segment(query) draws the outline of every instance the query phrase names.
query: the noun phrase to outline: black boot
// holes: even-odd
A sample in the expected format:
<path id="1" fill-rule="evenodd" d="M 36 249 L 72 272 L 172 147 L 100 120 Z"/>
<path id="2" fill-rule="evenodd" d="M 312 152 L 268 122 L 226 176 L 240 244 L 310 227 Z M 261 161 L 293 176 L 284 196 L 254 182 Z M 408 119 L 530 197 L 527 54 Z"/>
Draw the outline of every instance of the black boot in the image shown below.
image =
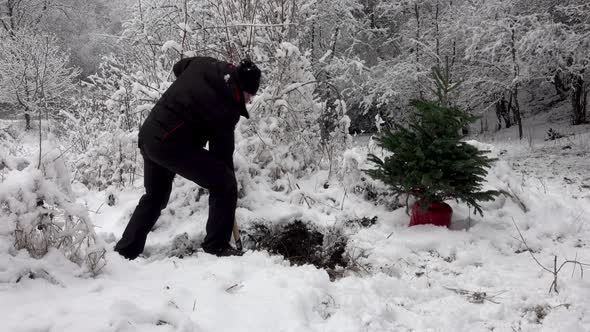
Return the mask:
<path id="1" fill-rule="evenodd" d="M 227 246 L 229 247 L 218 249 L 204 249 L 205 252 L 219 257 L 236 256 L 242 256 L 243 252 L 234 248 L 230 246 Z"/>

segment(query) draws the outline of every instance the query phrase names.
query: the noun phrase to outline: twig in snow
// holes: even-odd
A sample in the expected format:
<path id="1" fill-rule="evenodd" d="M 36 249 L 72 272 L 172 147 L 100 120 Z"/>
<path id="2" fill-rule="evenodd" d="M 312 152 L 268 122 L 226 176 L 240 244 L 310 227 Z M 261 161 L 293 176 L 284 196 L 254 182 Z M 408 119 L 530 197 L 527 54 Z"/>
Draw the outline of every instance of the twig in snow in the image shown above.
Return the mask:
<path id="1" fill-rule="evenodd" d="M 547 194 L 547 188 L 545 182 L 539 177 L 537 177 L 538 182 L 539 181 L 543 188 L 544 192 L 544 194 Z"/>
<path id="2" fill-rule="evenodd" d="M 44 279 L 50 283 L 54 285 L 57 285 L 63 287 L 65 286 L 58 280 L 52 276 L 49 272 L 44 269 L 37 269 L 35 270 L 29 269 L 20 272 L 18 276 L 15 280 L 15 283 L 20 283 L 23 278 L 34 279 Z"/>
<path id="3" fill-rule="evenodd" d="M 99 212 L 101 208 L 104 204 L 104 201 L 98 208 L 96 211 L 93 211 L 89 209 L 87 209 L 89 213 L 90 212 L 97 214 L 100 214 L 100 212 Z"/>
<path id="4" fill-rule="evenodd" d="M 225 290 L 228 293 L 233 293 L 238 290 L 242 288 L 243 287 L 242 284 L 237 283 L 229 287 Z"/>
<path id="5" fill-rule="evenodd" d="M 347 188 L 345 188 L 344 193 L 341 204 L 340 210 L 342 211 L 344 206 L 344 202 L 347 195 Z"/>
<path id="6" fill-rule="evenodd" d="M 574 275 L 576 269 L 576 265 L 574 265 L 574 268 L 572 270 L 572 276 L 571 276 L 573 279 Z M 577 254 L 578 256 L 577 252 L 576 252 L 574 260 L 575 262 L 577 259 Z"/>
<path id="7" fill-rule="evenodd" d="M 502 192 L 506 195 L 511 198 L 514 202 L 518 204 L 519 206 L 525 213 L 529 211 L 527 207 L 519 196 L 514 192 L 510 186 L 509 184 L 508 186 L 508 190 L 509 188 L 510 193 Z"/>
<path id="8" fill-rule="evenodd" d="M 501 304 L 493 299 L 498 296 L 504 293 L 504 291 L 494 295 L 489 295 L 485 292 L 478 292 L 461 289 L 457 289 L 446 287 L 443 288 L 453 291 L 460 295 L 466 296 L 469 302 L 474 303 L 480 304 L 486 301 L 496 304 Z"/>
<path id="9" fill-rule="evenodd" d="M 311 206 L 307 199 L 308 198 L 304 195 L 306 194 L 301 193 L 303 198 L 310 209 L 311 209 Z M 297 189 L 301 191 L 301 190 L 300 186 L 296 183 L 295 184 L 297 188 Z"/>
<path id="10" fill-rule="evenodd" d="M 549 293 L 555 290 L 555 293 L 559 293 L 558 288 L 557 278 L 560 271 L 568 264 L 574 264 L 574 268 L 579 265 L 580 269 L 580 275 L 583 279 L 583 266 L 590 266 L 590 264 L 588 264 L 577 261 L 577 254 L 576 259 L 572 260 L 565 260 L 558 266 L 557 261 L 558 257 L 554 255 L 553 270 L 547 267 L 540 263 L 533 253 L 533 252 L 526 242 L 513 217 L 513 223 L 517 230 L 521 240 L 530 254 L 534 261 L 544 270 L 552 274 L 553 276 L 553 280 L 551 284 L 549 289 Z"/>
<path id="11" fill-rule="evenodd" d="M 71 145 L 71 146 L 66 149 L 62 152 L 57 157 L 52 160 L 52 162 L 54 162 L 60 158 L 68 151 L 74 147 L 74 144 Z"/>
<path id="12" fill-rule="evenodd" d="M 366 276 L 371 275 L 371 273 L 365 266 L 358 262 L 358 257 L 359 257 L 363 256 L 362 249 L 360 254 L 355 256 L 355 254 L 357 247 L 353 248 L 352 253 L 345 252 L 348 257 L 349 263 L 346 269 L 357 273 L 361 273 L 361 269 L 368 275 Z"/>

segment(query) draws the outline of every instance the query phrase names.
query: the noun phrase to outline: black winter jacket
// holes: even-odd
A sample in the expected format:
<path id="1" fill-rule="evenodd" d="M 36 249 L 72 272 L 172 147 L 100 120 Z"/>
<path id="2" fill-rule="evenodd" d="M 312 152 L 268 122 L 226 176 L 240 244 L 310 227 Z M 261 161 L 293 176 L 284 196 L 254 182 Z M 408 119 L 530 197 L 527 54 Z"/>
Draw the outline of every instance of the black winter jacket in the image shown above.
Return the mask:
<path id="1" fill-rule="evenodd" d="M 174 135 L 182 139 L 182 144 L 197 145 L 203 147 L 209 141 L 209 151 L 226 164 L 233 172 L 234 130 L 240 115 L 248 118 L 243 93 L 239 88 L 238 79 L 235 67 L 228 63 L 207 57 L 194 57 L 181 60 L 174 65 L 173 72 L 177 78 L 162 96 L 154 107 L 145 121 L 140 131 L 140 142 L 145 134 L 155 137 L 161 142 L 168 140 Z"/>

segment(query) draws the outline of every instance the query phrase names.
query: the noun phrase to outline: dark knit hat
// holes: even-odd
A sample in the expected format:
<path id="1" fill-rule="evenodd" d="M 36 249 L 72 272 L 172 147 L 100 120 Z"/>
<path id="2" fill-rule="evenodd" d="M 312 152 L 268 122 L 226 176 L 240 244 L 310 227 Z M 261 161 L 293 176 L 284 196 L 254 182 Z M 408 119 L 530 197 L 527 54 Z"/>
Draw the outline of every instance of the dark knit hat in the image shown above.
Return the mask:
<path id="1" fill-rule="evenodd" d="M 238 77 L 239 83 L 241 90 L 249 93 L 255 95 L 258 90 L 260 82 L 261 74 L 260 70 L 252 61 L 248 59 L 243 59 L 240 63 L 237 68 Z"/>

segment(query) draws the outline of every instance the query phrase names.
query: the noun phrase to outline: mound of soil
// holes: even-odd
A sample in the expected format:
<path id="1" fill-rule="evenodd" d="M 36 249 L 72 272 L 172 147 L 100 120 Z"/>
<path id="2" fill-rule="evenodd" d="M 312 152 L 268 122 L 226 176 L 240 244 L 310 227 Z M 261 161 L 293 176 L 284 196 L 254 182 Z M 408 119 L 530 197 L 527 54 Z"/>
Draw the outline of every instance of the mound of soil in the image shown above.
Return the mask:
<path id="1" fill-rule="evenodd" d="M 279 254 L 283 256 L 293 264 L 298 265 L 311 264 L 319 268 L 325 269 L 333 280 L 342 276 L 343 270 L 348 266 L 349 261 L 345 254 L 347 239 L 338 229 L 330 229 L 322 233 L 315 227 L 298 219 L 293 222 L 276 226 L 268 226 L 263 223 L 255 223 L 245 231 L 245 247 L 251 249 L 263 249 L 275 254 Z"/>

